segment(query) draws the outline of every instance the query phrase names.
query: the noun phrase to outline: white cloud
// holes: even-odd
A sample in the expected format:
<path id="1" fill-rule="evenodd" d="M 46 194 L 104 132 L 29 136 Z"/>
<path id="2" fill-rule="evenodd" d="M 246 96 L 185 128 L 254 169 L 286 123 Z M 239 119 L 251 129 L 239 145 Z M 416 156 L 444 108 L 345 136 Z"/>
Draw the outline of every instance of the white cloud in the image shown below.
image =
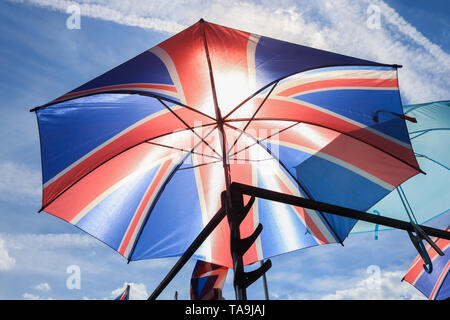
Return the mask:
<path id="1" fill-rule="evenodd" d="M 30 3 L 47 7 L 59 11 L 66 12 L 69 7 L 73 5 L 79 5 L 82 16 L 110 21 L 125 25 L 153 29 L 173 33 L 180 31 L 186 26 L 181 25 L 176 22 L 169 19 L 162 19 L 151 15 L 162 14 L 166 5 L 162 5 L 158 2 L 141 2 L 133 1 L 128 3 L 121 1 L 80 1 L 58 0 L 29 0 Z"/>
<path id="2" fill-rule="evenodd" d="M 54 300 L 51 298 L 44 298 L 40 296 L 29 293 L 24 293 L 22 296 L 24 300 Z"/>
<path id="3" fill-rule="evenodd" d="M 45 279 L 52 279 L 52 277 L 67 277 L 66 269 L 70 265 L 80 265 L 83 269 L 83 273 L 100 273 L 104 271 L 100 268 L 95 267 L 93 256 L 85 253 L 89 253 L 94 249 L 102 249 L 108 252 L 109 248 L 103 246 L 101 242 L 88 235 L 78 234 L 2 234 L 2 238 L 4 239 L 8 246 L 9 251 L 14 254 L 16 266 L 13 270 L 14 274 L 27 275 L 38 275 L 45 276 Z"/>
<path id="4" fill-rule="evenodd" d="M 43 249 L 74 248 L 87 248 L 99 246 L 99 242 L 91 236 L 84 234 L 13 234 L 4 236 L 8 238 L 8 243 L 10 247 L 16 250 L 27 249 L 38 250 Z"/>
<path id="5" fill-rule="evenodd" d="M 13 268 L 15 264 L 15 259 L 9 256 L 9 254 L 7 250 L 6 251 L 5 243 L 3 239 L 0 239 L 0 271 L 5 271 L 9 270 Z"/>
<path id="6" fill-rule="evenodd" d="M 291 289 L 286 284 L 282 285 L 278 282 L 274 285 L 270 285 L 270 296 L 275 299 L 296 300 L 366 300 L 422 300 L 427 298 L 408 283 L 400 281 L 406 272 L 399 270 L 382 270 L 377 276 L 364 270 L 356 270 L 349 275 L 328 274 L 311 279 L 306 277 L 302 281 L 305 285 L 300 284 Z M 273 276 L 271 273 L 270 278 L 273 282 Z M 286 278 L 290 279 L 289 274 Z M 293 283 L 299 283 L 294 280 Z"/>
<path id="7" fill-rule="evenodd" d="M 353 285 L 347 288 L 338 290 L 333 294 L 328 294 L 322 297 L 323 300 L 406 300 L 427 299 L 420 292 L 409 284 L 405 282 L 400 281 L 404 275 L 404 271 L 381 271 L 380 275 L 376 280 L 372 276 L 358 277 L 347 281 Z"/>
<path id="8" fill-rule="evenodd" d="M 392 24 L 403 34 L 408 37 L 412 40 L 418 45 L 422 47 L 437 59 L 440 63 L 444 65 L 447 70 L 450 69 L 450 56 L 445 52 L 437 45 L 433 43 L 428 39 L 413 26 L 402 18 L 393 8 L 390 8 L 385 2 L 379 0 L 371 1 L 379 6 L 384 18 L 391 24 Z"/>
<path id="9" fill-rule="evenodd" d="M 72 1 L 62 0 L 29 0 L 30 3 L 63 12 L 72 4 L 76 3 L 80 6 L 82 15 L 126 25 L 152 29 L 173 34 L 194 23 L 202 17 L 206 20 L 236 28 L 293 42 L 385 63 L 400 64 L 404 66 L 399 72 L 401 90 L 408 103 L 417 103 L 437 100 L 448 99 L 450 94 L 447 84 L 450 79 L 450 57 L 438 45 L 433 43 L 384 2 L 380 0 L 368 0 L 357 2 L 346 0 L 335 2 L 326 1 L 302 2 L 291 0 L 284 0 L 281 8 L 278 2 L 265 0 L 254 3 L 246 1 L 197 1 L 175 0 L 168 2 L 153 1 L 87 0 Z M 369 18 L 367 7 L 375 4 L 380 8 L 381 18 L 381 29 L 369 29 L 366 23 Z"/>
<path id="10" fill-rule="evenodd" d="M 46 283 L 41 283 L 35 286 L 34 289 L 40 291 L 50 291 L 51 289 L 50 285 L 49 284 L 45 282 Z"/>
<path id="11" fill-rule="evenodd" d="M 128 283 L 130 286 L 129 300 L 145 300 L 149 297 L 149 293 L 147 291 L 146 285 L 141 283 Z M 127 283 L 124 283 L 123 286 L 112 291 L 111 296 L 113 298 L 115 298 L 119 296 L 125 290 Z"/>
<path id="12" fill-rule="evenodd" d="M 40 300 L 40 297 L 36 295 L 28 293 L 25 293 L 22 295 L 25 300 Z"/>
<path id="13" fill-rule="evenodd" d="M 26 165 L 9 161 L 0 162 L 0 175 L 2 178 L 0 181 L 0 200 L 13 201 L 20 204 L 21 201 L 38 203 L 41 195 L 41 176 L 40 172 L 35 171 L 26 166 Z"/>

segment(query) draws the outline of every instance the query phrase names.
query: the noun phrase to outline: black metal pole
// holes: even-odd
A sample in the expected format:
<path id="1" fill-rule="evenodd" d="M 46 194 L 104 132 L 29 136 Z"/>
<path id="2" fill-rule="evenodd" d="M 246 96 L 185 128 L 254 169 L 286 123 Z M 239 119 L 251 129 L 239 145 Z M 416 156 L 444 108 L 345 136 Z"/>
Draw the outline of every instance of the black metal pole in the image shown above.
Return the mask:
<path id="1" fill-rule="evenodd" d="M 231 187 L 238 190 L 244 194 L 255 197 L 284 203 L 315 210 L 346 217 L 386 226 L 404 230 L 412 232 L 416 231 L 412 224 L 408 222 L 387 217 L 370 214 L 365 212 L 348 208 L 308 199 L 260 188 L 234 182 Z M 421 225 L 420 227 L 427 235 L 450 240 L 450 232 Z"/>
<path id="2" fill-rule="evenodd" d="M 269 296 L 267 282 L 266 276 L 265 272 L 262 276 L 263 282 L 264 291 L 265 295 L 265 300 L 269 300 Z M 260 263 L 261 267 L 263 266 L 263 262 L 261 259 Z"/>
<path id="3" fill-rule="evenodd" d="M 247 300 L 246 288 L 242 286 L 239 280 L 244 273 L 243 254 L 238 250 L 237 245 L 240 239 L 240 225 L 242 221 L 242 214 L 244 209 L 243 200 L 243 195 L 239 192 L 235 192 L 235 190 L 231 189 L 231 208 L 227 209 L 227 214 L 230 230 L 230 244 L 231 254 L 233 262 L 234 280 L 234 285 L 236 300 Z M 222 199 L 222 204 L 224 207 L 226 199 Z"/>
<path id="4" fill-rule="evenodd" d="M 172 268 L 170 271 L 154 291 L 148 299 L 149 300 L 155 300 L 185 264 L 202 244 L 211 233 L 224 218 L 226 216 L 226 212 L 222 207 L 218 211 L 196 238 L 180 258 Z"/>

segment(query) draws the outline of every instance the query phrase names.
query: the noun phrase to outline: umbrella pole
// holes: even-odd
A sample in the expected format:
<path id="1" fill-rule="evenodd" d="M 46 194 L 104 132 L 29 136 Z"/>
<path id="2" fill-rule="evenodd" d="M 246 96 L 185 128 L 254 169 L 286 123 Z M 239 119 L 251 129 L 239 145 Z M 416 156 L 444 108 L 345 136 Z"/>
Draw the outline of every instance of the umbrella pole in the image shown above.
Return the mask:
<path id="1" fill-rule="evenodd" d="M 262 277 L 263 281 L 264 292 L 265 296 L 265 300 L 269 300 L 269 296 L 267 283 L 266 274 L 264 273 Z M 263 262 L 261 259 L 260 263 L 261 267 L 263 266 Z"/>
<path id="2" fill-rule="evenodd" d="M 234 279 L 234 285 L 236 297 L 236 300 L 247 300 L 246 288 L 249 286 L 264 274 L 271 266 L 271 260 L 269 259 L 262 263 L 258 269 L 248 272 L 244 271 L 243 255 L 248 251 L 262 231 L 263 227 L 260 223 L 251 235 L 245 238 L 241 238 L 239 229 L 240 225 L 247 215 L 256 199 L 252 195 L 248 203 L 244 207 L 243 194 L 233 182 L 230 187 L 231 201 L 231 207 L 227 214 L 230 230 L 230 245 L 231 255 L 233 259 Z M 222 204 L 226 199 L 226 195 L 224 191 L 222 194 Z"/>
<path id="3" fill-rule="evenodd" d="M 241 285 L 238 280 L 241 278 L 244 271 L 243 259 L 243 255 L 237 247 L 237 244 L 240 239 L 240 230 L 239 228 L 242 221 L 241 216 L 243 212 L 243 206 L 242 195 L 240 196 L 234 192 L 231 196 L 231 207 L 228 211 L 227 214 L 230 230 L 230 246 L 231 254 L 233 262 L 234 280 L 234 285 L 236 300 L 247 300 L 246 288 Z M 228 196 L 228 194 L 223 193 L 222 206 L 227 206 L 224 198 Z"/>

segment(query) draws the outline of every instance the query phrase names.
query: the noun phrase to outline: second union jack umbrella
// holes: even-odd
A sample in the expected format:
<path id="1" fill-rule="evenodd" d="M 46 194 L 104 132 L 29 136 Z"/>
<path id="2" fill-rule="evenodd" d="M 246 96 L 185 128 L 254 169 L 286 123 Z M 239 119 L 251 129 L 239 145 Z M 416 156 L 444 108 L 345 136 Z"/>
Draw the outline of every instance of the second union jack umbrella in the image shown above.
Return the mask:
<path id="1" fill-rule="evenodd" d="M 129 260 L 180 256 L 221 206 L 220 194 L 233 181 L 365 211 L 404 181 L 420 172 L 407 132 L 399 92 L 396 65 L 388 65 L 316 49 L 225 27 L 201 20 L 176 35 L 49 103 L 35 109 L 40 133 L 43 179 L 42 210 L 67 221 L 102 241 Z M 357 221 L 325 213 L 258 199 L 240 226 L 241 237 L 249 236 L 260 222 L 265 229 L 243 257 L 245 265 L 277 255 L 306 247 L 343 241 Z M 197 251 L 195 258 L 231 268 L 229 225 L 225 218 Z"/>
<path id="2" fill-rule="evenodd" d="M 435 244 L 446 254 L 443 256 L 438 255 L 434 249 L 432 249 L 430 245 L 426 245 L 426 249 L 432 262 L 433 267 L 430 273 L 425 272 L 423 266 L 424 262 L 420 255 L 415 258 L 403 279 L 405 281 L 413 285 L 427 297 L 431 300 L 442 300 L 450 298 L 450 277 L 448 276 L 450 268 L 450 240 L 436 238 L 432 240 L 436 243 Z M 446 230 L 450 230 L 448 226 Z"/>
<path id="3" fill-rule="evenodd" d="M 191 279 L 190 294 L 191 300 L 222 300 L 222 290 L 224 286 L 228 272 L 228 268 L 210 263 L 205 261 L 197 260 Z"/>

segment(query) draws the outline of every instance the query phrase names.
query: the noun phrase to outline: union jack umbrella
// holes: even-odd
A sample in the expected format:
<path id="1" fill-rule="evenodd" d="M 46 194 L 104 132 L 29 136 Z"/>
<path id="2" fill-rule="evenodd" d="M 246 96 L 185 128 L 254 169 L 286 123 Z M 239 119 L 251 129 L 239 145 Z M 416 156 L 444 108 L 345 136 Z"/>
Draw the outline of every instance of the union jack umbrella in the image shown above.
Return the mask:
<path id="1" fill-rule="evenodd" d="M 190 294 L 191 300 L 216 300 L 222 298 L 222 289 L 223 289 L 228 271 L 228 268 L 210 263 L 205 261 L 197 260 L 191 279 L 191 287 Z"/>
<path id="2" fill-rule="evenodd" d="M 421 172 L 411 147 L 402 110 L 396 70 L 399 66 L 379 63 L 316 49 L 226 27 L 201 20 L 185 30 L 96 78 L 42 106 L 35 108 L 39 126 L 43 177 L 42 210 L 69 222 L 105 243 L 130 261 L 181 255 L 221 206 L 220 195 L 232 181 L 365 211 L 404 181 Z M 251 234 L 259 223 L 264 224 L 264 230 L 243 257 L 245 265 L 287 252 L 315 245 L 343 242 L 357 220 L 258 198 L 239 228 L 243 238 Z M 229 226 L 225 218 L 195 253 L 197 259 L 232 268 Z"/>
<path id="3" fill-rule="evenodd" d="M 415 258 L 403 279 L 402 279 L 415 287 L 427 297 L 431 300 L 442 300 L 450 298 L 450 278 L 448 275 L 450 267 L 450 240 L 437 238 L 433 239 L 435 243 L 445 254 L 444 256 L 440 256 L 429 244 L 426 248 L 432 263 L 432 269 L 430 273 L 425 272 L 423 266 L 425 262 L 423 260 L 420 255 Z M 448 226 L 446 230 L 450 230 Z"/>
<path id="4" fill-rule="evenodd" d="M 129 300 L 130 285 L 128 284 L 125 289 L 119 296 L 114 299 L 116 300 Z"/>

